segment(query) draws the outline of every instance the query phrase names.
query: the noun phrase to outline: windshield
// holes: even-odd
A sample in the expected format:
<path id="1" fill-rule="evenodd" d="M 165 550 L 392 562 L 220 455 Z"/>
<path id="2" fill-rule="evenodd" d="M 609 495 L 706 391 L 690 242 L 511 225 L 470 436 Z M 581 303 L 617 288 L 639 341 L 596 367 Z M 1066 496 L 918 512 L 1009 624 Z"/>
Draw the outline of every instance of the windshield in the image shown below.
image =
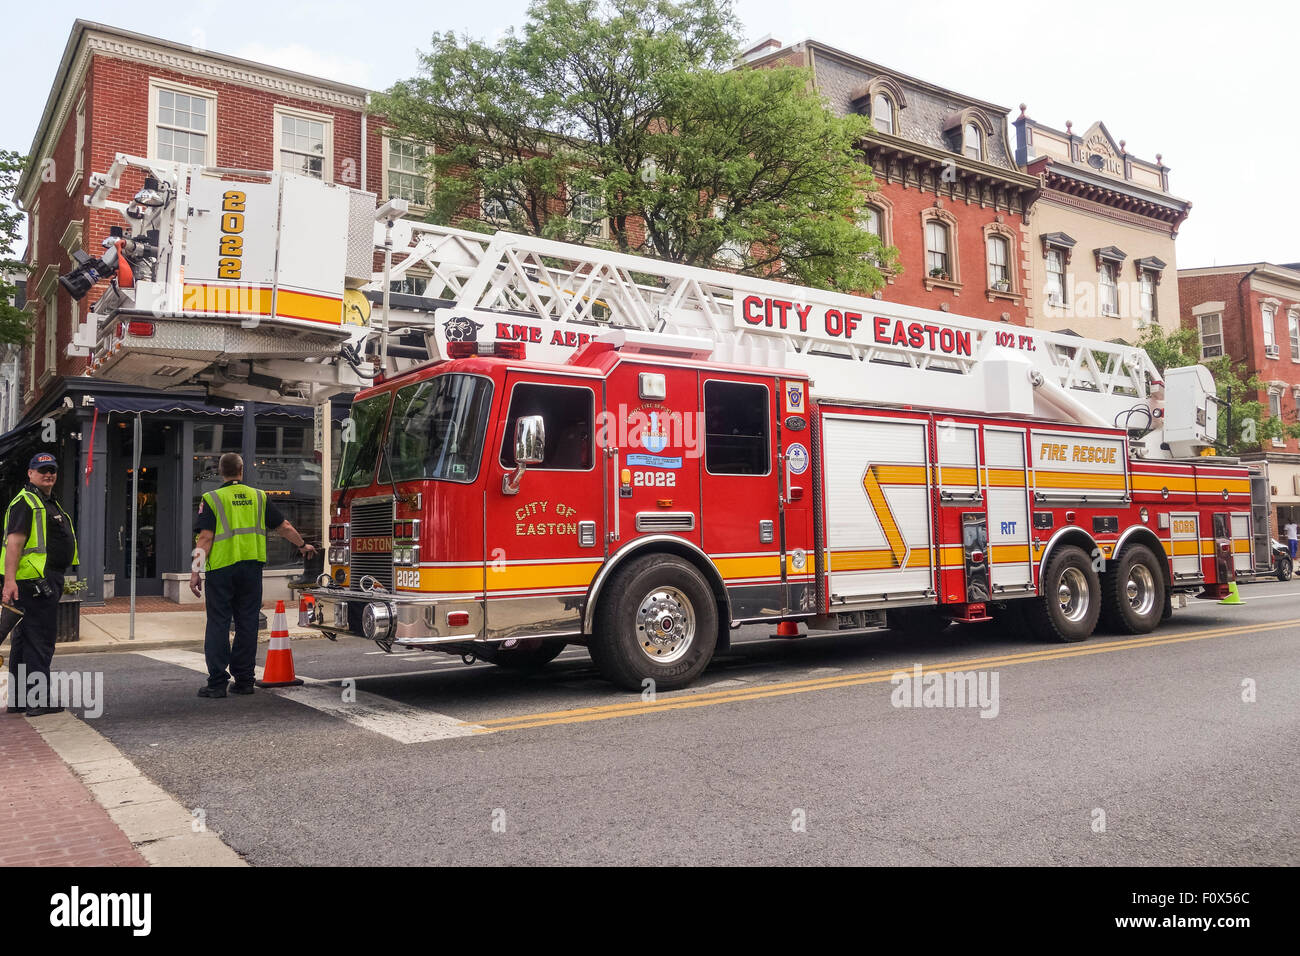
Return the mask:
<path id="1" fill-rule="evenodd" d="M 341 489 L 366 487 L 373 481 L 382 440 L 384 423 L 391 400 L 391 393 L 386 392 L 354 403 L 350 415 L 349 422 L 345 423 L 343 448 L 337 488 Z"/>
<path id="2" fill-rule="evenodd" d="M 390 430 L 388 463 L 393 481 L 420 479 L 442 479 L 460 482 L 473 482 L 478 474 L 490 409 L 492 385 L 487 378 L 458 374 L 444 374 L 398 389 Z"/>

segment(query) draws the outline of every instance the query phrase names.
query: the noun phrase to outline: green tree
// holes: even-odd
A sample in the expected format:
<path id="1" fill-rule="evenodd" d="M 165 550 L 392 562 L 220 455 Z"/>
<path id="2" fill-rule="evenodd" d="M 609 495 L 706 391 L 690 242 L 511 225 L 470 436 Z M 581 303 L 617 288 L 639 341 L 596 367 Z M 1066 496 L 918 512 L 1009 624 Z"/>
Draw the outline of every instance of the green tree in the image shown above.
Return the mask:
<path id="1" fill-rule="evenodd" d="M 11 305 L 18 290 L 11 280 L 14 275 L 24 273 L 27 267 L 17 257 L 18 232 L 24 215 L 14 204 L 16 183 L 26 163 L 24 155 L 8 150 L 0 150 L 0 344 L 23 344 L 31 338 L 30 314 Z"/>
<path id="2" fill-rule="evenodd" d="M 417 77 L 397 84 L 373 106 L 400 136 L 437 145 L 429 164 L 436 180 L 432 218 L 583 242 L 596 239 L 595 223 L 609 221 L 609 242 L 617 249 L 689 264 L 727 268 L 829 288 L 870 291 L 883 284 L 879 265 L 894 265 L 894 253 L 856 224 L 862 199 L 873 185 L 858 144 L 870 127 L 864 116 L 838 117 L 812 89 L 807 71 L 733 69 L 738 26 L 728 0 L 533 0 L 522 31 L 510 31 L 494 46 L 450 35 L 435 36 Z"/>
<path id="3" fill-rule="evenodd" d="M 1214 377 L 1218 397 L 1227 407 L 1220 407 L 1218 449 L 1226 454 L 1235 455 L 1260 449 L 1266 441 L 1276 438 L 1300 438 L 1300 423 L 1269 415 L 1261 395 L 1267 391 L 1267 385 L 1243 362 L 1234 361 L 1231 356 L 1223 355 L 1202 362 Z M 1157 325 L 1150 325 L 1140 333 L 1138 345 L 1146 350 L 1153 363 L 1162 373 L 1168 368 L 1197 364 L 1199 358 L 1199 336 L 1195 329 L 1182 327 L 1168 332 Z"/>

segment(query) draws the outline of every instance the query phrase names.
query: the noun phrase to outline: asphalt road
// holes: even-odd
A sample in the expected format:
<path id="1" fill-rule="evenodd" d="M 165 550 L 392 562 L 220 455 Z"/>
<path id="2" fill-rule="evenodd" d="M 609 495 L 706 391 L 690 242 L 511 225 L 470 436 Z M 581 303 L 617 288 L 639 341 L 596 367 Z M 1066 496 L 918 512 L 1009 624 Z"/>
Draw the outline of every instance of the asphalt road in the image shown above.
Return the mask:
<path id="1" fill-rule="evenodd" d="M 525 676 L 432 653 L 385 655 L 363 640 L 293 642 L 297 671 L 308 687 L 212 701 L 199 699 L 201 657 L 190 652 L 56 656 L 56 668 L 103 671 L 106 707 L 92 725 L 184 805 L 205 810 L 207 825 L 252 863 L 329 865 L 643 863 L 674 864 L 1297 864 L 1300 858 L 1300 589 L 1300 582 L 1243 587 L 1243 608 L 1195 601 L 1161 629 L 1140 639 L 1098 634 L 1082 645 L 1028 644 L 988 627 L 958 627 L 917 641 L 887 631 L 773 642 L 749 628 L 695 687 L 647 701 L 602 683 L 582 648 L 571 648 L 541 674 Z M 896 706 L 903 689 L 890 678 L 919 664 L 928 672 L 958 669 L 985 680 L 984 706 Z"/>

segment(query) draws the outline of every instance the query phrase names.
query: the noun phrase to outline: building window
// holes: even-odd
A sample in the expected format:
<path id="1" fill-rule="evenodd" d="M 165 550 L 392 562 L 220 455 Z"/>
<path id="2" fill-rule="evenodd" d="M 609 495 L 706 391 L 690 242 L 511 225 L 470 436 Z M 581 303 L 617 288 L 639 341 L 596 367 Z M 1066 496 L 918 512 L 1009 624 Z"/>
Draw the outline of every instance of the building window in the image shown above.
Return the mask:
<path id="1" fill-rule="evenodd" d="M 196 165 L 215 165 L 215 142 L 216 96 L 210 92 L 173 83 L 169 81 L 150 80 L 153 120 L 150 126 L 148 150 L 152 158 Z"/>
<path id="2" fill-rule="evenodd" d="M 1216 313 L 1199 316 L 1199 329 L 1202 360 L 1223 355 L 1223 340 L 1220 314 Z"/>
<path id="3" fill-rule="evenodd" d="M 30 213 L 30 228 L 28 258 L 31 267 L 34 271 L 38 267 L 40 220 L 39 201 L 32 205 Z"/>
<path id="4" fill-rule="evenodd" d="M 884 93 L 877 93 L 872 97 L 871 116 L 872 124 L 879 133 L 894 134 L 894 118 L 892 101 Z"/>
<path id="5" fill-rule="evenodd" d="M 394 293 L 424 296 L 430 280 L 430 275 L 416 272 L 412 270 L 400 277 L 390 281 L 390 290 Z"/>
<path id="6" fill-rule="evenodd" d="M 278 106 L 274 109 L 274 147 L 277 159 L 277 168 L 282 172 L 301 175 L 332 182 L 333 172 L 333 119 L 328 115 L 310 113 Z"/>
<path id="7" fill-rule="evenodd" d="M 1139 274 L 1139 289 L 1141 321 L 1144 325 L 1156 322 L 1158 318 L 1155 275 L 1150 270 L 1141 270 Z"/>
<path id="8" fill-rule="evenodd" d="M 385 138 L 387 160 L 384 171 L 385 179 L 384 190 L 387 198 L 401 198 L 416 206 L 427 206 L 429 198 L 427 163 L 429 151 L 424 145 L 408 141 Z"/>
<path id="9" fill-rule="evenodd" d="M 995 235 L 987 237 L 986 241 L 988 265 L 988 288 L 1006 292 L 1010 290 L 1009 249 L 1009 243 L 1005 237 Z"/>
<path id="10" fill-rule="evenodd" d="M 1269 357 L 1276 357 L 1277 349 L 1274 326 L 1276 310 L 1275 306 L 1265 304 L 1261 309 L 1264 342 L 1266 353 Z"/>
<path id="11" fill-rule="evenodd" d="M 1294 309 L 1288 310 L 1288 328 L 1291 356 L 1292 361 L 1300 364 L 1300 314 Z"/>
<path id="12" fill-rule="evenodd" d="M 83 157 L 85 145 L 86 114 L 85 103 L 85 94 L 83 93 L 77 104 L 75 122 L 74 161 L 74 168 L 69 183 L 69 193 L 81 178 L 83 171 Z"/>
<path id="13" fill-rule="evenodd" d="M 983 161 L 983 146 L 982 131 L 976 123 L 969 122 L 964 125 L 963 153 L 966 157 L 979 161 Z"/>
<path id="14" fill-rule="evenodd" d="M 601 239 L 608 238 L 608 220 L 603 215 L 603 203 L 601 195 L 596 191 L 575 191 L 572 202 L 572 218 L 579 226 L 583 236 Z"/>
<path id="15" fill-rule="evenodd" d="M 1046 291 L 1048 305 L 1059 306 L 1066 304 L 1065 260 L 1064 253 L 1059 249 L 1051 248 L 1047 250 L 1046 261 Z"/>
<path id="16" fill-rule="evenodd" d="M 1281 419 L 1281 392 L 1270 388 L 1269 395 L 1269 407 L 1270 417 Z M 1285 439 L 1281 437 L 1273 437 L 1272 444 L 1276 447 L 1285 447 Z"/>
<path id="17" fill-rule="evenodd" d="M 925 225 L 926 253 L 926 264 L 927 274 L 935 278 L 949 278 L 951 274 L 949 254 L 949 229 L 945 223 L 930 219 Z"/>
<path id="18" fill-rule="evenodd" d="M 1118 283 L 1117 279 L 1118 267 L 1114 262 L 1101 262 L 1100 269 L 1100 305 L 1102 314 L 1115 317 L 1119 316 L 1118 299 Z"/>
<path id="19" fill-rule="evenodd" d="M 45 319 L 44 360 L 45 372 L 43 378 L 55 374 L 57 361 L 58 319 L 57 284 L 45 300 Z"/>

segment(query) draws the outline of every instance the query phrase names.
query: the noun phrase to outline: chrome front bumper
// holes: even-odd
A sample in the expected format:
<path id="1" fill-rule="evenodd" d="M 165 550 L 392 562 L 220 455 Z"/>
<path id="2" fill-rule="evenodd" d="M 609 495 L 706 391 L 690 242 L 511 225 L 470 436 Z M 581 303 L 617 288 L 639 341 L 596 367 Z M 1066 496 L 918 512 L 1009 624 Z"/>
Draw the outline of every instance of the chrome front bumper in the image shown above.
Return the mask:
<path id="1" fill-rule="evenodd" d="M 347 634 L 402 646 L 424 646 L 460 643 L 481 639 L 484 635 L 484 613 L 481 601 L 408 595 L 404 593 L 364 591 L 342 588 L 318 588 L 308 591 L 314 598 L 311 626 L 332 635 Z M 350 616 L 355 615 L 359 621 L 366 605 L 379 605 L 386 609 L 386 615 L 390 623 L 387 633 L 367 635 L 359 628 L 349 627 Z M 447 624 L 450 612 L 468 613 L 468 623 L 455 626 Z M 385 614 L 378 607 L 371 613 L 378 619 L 384 618 Z"/>

